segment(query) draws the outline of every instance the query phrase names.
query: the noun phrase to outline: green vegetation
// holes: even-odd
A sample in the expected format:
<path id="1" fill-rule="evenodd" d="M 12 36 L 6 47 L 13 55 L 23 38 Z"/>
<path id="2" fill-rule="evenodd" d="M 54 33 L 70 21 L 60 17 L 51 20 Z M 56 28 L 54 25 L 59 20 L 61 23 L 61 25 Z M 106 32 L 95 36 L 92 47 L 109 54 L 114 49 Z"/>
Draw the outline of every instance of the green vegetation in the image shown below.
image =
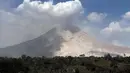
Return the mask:
<path id="1" fill-rule="evenodd" d="M 69 56 L 65 57 L 55 57 L 51 58 L 41 57 L 31 57 L 24 55 L 18 58 L 12 58 L 4 57 L 0 57 L 0 73 L 130 73 L 130 57 L 123 57 L 119 56 L 115 57 L 112 57 L 108 54 L 103 57 L 93 57 L 95 56 L 86 57 L 83 55 L 79 57 L 73 57 Z"/>

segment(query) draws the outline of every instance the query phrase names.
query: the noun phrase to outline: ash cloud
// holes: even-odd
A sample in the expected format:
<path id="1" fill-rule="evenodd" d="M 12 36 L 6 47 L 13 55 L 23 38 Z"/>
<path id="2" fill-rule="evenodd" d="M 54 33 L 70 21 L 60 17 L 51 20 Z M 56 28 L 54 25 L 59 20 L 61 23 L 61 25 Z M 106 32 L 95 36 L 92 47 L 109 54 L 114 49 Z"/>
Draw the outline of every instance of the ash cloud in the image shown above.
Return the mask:
<path id="1" fill-rule="evenodd" d="M 71 1 L 55 4 L 57 5 L 52 5 L 52 3 L 50 2 L 46 2 L 42 3 L 41 1 L 33 1 L 25 0 L 22 5 L 21 3 L 14 11 L 15 12 L 5 12 L 7 11 L 0 10 L 0 24 L 1 28 L 0 33 L 0 47 L 4 47 L 9 46 L 20 43 L 21 42 L 25 41 L 30 40 L 39 36 L 45 33 L 49 30 L 60 25 L 65 25 L 66 23 L 70 25 L 73 24 L 74 19 L 80 14 L 82 7 L 79 1 Z"/>
<path id="2" fill-rule="evenodd" d="M 75 24 L 78 18 L 79 18 L 83 11 L 83 8 L 79 0 L 70 1 L 58 3 L 55 6 L 51 1 L 45 2 L 37 1 L 23 0 L 25 1 L 12 11 L 7 11 L 0 9 L 0 49 L 0 55 L 7 56 L 18 56 L 24 54 L 30 55 L 33 56 L 39 56 L 44 55 L 49 56 L 54 54 L 52 53 L 56 50 L 61 49 L 57 47 L 60 46 L 60 43 L 58 46 L 58 43 L 56 48 L 55 46 L 50 46 L 47 48 L 43 47 L 43 43 L 45 42 L 46 38 L 45 38 L 43 42 L 42 39 L 39 40 L 38 37 L 42 38 L 47 36 L 51 37 L 46 39 L 48 40 L 46 41 L 53 40 L 53 34 L 52 36 L 50 32 L 48 35 L 48 32 L 55 28 L 56 33 L 60 31 L 58 30 L 65 29 L 67 28 L 65 27 L 73 26 L 74 22 Z M 62 41 L 59 38 L 58 41 L 55 42 L 59 43 Z M 75 32 L 75 30 L 72 30 L 72 27 L 70 27 L 71 31 Z M 36 41 L 38 42 L 36 44 L 32 42 Z M 56 36 L 60 38 L 59 36 L 55 34 Z M 29 41 L 30 42 L 32 43 L 28 43 Z M 34 41 L 31 40 L 35 39 L 34 40 Z M 46 46 L 48 46 L 47 43 Z M 36 49 L 39 48 L 41 49 Z M 76 31 L 78 31 L 77 29 Z M 55 39 L 57 39 L 56 37 Z M 39 41 L 37 41 L 38 39 Z M 28 42 L 26 42 L 27 40 Z M 35 51 L 34 49 L 35 47 Z M 25 44 L 27 45 L 24 45 Z"/>

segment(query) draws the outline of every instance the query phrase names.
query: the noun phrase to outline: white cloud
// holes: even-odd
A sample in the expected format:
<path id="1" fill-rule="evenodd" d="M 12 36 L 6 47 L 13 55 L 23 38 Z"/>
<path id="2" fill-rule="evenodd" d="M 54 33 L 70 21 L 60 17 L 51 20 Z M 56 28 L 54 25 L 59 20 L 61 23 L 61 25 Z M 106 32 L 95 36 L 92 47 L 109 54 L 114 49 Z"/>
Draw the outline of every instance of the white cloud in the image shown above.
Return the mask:
<path id="1" fill-rule="evenodd" d="M 24 41 L 30 40 L 39 36 L 43 34 L 52 28 L 58 26 L 60 23 L 60 25 L 71 24 L 69 25 L 74 24 L 72 23 L 77 20 L 74 20 L 81 14 L 82 10 L 82 6 L 80 2 L 81 1 L 72 1 L 62 2 L 55 5 L 52 4 L 52 2 L 46 2 L 42 3 L 41 1 L 36 1 L 24 0 L 24 2 L 17 7 L 13 12 L 9 12 L 2 10 L 0 10 L 0 47 L 4 47 L 9 46 L 20 43 Z"/>
<path id="2" fill-rule="evenodd" d="M 105 19 L 107 15 L 103 13 L 91 12 L 93 13 L 90 13 L 87 17 L 87 19 L 91 22 L 101 22 Z"/>
<path id="3" fill-rule="evenodd" d="M 24 0 L 24 2 L 30 2 L 30 0 Z"/>
<path id="4" fill-rule="evenodd" d="M 121 32 L 122 31 L 122 27 L 121 29 L 119 22 L 114 22 L 110 23 L 108 27 L 107 27 L 102 30 L 101 31 L 102 34 L 108 35 L 109 33 L 109 35 L 114 32 Z"/>
<path id="5" fill-rule="evenodd" d="M 125 42 L 128 46 L 128 43 L 126 43 L 130 41 L 129 36 L 130 38 L 130 33 L 129 35 L 130 31 L 130 20 L 129 22 L 130 16 L 130 12 L 128 12 L 124 14 L 122 19 L 118 21 L 115 21 L 111 22 L 108 26 L 101 30 L 100 32 L 102 35 L 103 36 L 108 39 L 110 40 L 108 41 L 114 41 L 114 40 L 118 41 L 118 43 L 126 45 L 124 44 Z"/>
<path id="6" fill-rule="evenodd" d="M 130 12 L 127 12 L 127 14 L 126 12 L 124 16 L 123 14 L 123 18 L 127 20 L 130 20 Z"/>

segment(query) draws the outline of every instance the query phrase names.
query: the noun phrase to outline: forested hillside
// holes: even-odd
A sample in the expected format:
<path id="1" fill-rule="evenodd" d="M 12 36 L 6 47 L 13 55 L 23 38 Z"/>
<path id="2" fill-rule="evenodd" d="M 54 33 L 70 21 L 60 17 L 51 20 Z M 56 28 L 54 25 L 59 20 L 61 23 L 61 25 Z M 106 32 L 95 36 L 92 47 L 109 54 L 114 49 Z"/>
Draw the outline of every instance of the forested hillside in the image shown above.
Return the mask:
<path id="1" fill-rule="evenodd" d="M 124 57 L 118 56 L 116 57 L 112 57 L 108 54 L 103 57 L 93 57 L 95 56 L 86 57 L 83 55 L 78 56 L 80 57 L 73 57 L 69 56 L 65 57 L 55 57 L 51 58 L 41 57 L 31 57 L 24 55 L 18 58 L 12 58 L 4 57 L 0 57 L 0 73 L 130 73 L 130 57 Z"/>

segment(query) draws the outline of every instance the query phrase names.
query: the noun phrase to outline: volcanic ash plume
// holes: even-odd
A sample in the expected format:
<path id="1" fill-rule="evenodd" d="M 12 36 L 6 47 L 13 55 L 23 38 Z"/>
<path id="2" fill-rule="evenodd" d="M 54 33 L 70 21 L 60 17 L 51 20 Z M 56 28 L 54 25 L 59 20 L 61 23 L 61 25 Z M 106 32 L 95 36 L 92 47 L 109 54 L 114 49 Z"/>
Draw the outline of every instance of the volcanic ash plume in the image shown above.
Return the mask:
<path id="1" fill-rule="evenodd" d="M 53 2 L 49 1 L 49 2 L 34 1 L 28 0 L 23 0 L 25 1 L 12 11 L 6 11 L 1 9 L 0 12 L 0 55 L 3 56 L 19 56 L 23 54 L 26 54 L 32 56 L 44 56 L 42 55 L 49 56 L 53 56 L 53 53 L 58 49 L 59 51 L 60 42 L 59 36 L 58 32 L 59 33 L 64 30 L 68 30 L 72 32 L 76 32 L 80 30 L 72 25 L 79 21 L 76 20 L 82 15 L 83 11 L 83 8 L 79 0 L 73 1 L 61 2 L 54 5 L 53 6 Z M 57 44 L 54 44 L 53 42 L 57 42 Z M 77 30 L 73 29 L 76 28 Z M 53 39 L 56 39 L 56 41 L 54 40 Z M 53 41 L 52 43 L 52 39 Z M 54 30 L 55 29 L 57 30 Z"/>
<path id="2" fill-rule="evenodd" d="M 17 44 L 39 37 L 39 36 L 44 34 L 53 28 L 62 28 L 62 26 L 69 25 L 71 25 L 77 21 L 76 19 L 78 19 L 81 14 L 82 10 L 83 12 L 82 6 L 80 2 L 81 1 L 70 1 L 58 3 L 55 5 L 53 5 L 53 3 L 49 1 L 49 2 L 34 1 L 28 0 L 24 0 L 24 2 L 17 7 L 14 11 L 9 12 L 2 10 L 0 10 L 0 46 L 1 48 L 14 45 Z"/>
<path id="3" fill-rule="evenodd" d="M 54 54 L 57 56 L 78 56 L 82 54 L 86 55 L 87 56 L 104 56 L 104 55 L 109 53 L 110 54 L 113 56 L 121 55 L 122 57 L 125 53 L 128 57 L 130 53 L 130 48 L 125 47 L 117 46 L 111 44 L 105 43 L 98 41 L 91 36 L 85 32 L 84 31 L 80 31 L 76 33 L 72 33 L 69 31 L 64 31 L 63 34 L 64 42 L 61 43 L 61 47 L 60 47 L 61 49 Z"/>

